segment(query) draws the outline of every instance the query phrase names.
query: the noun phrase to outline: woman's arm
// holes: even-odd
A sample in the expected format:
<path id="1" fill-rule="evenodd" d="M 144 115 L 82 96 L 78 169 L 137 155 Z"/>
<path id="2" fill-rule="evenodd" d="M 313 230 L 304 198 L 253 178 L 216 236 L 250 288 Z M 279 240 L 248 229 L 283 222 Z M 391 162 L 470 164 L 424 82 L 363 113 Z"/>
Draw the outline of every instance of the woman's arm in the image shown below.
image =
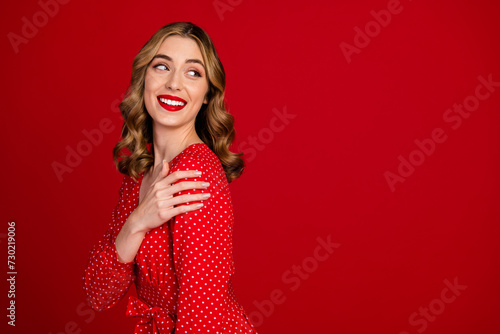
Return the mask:
<path id="1" fill-rule="evenodd" d="M 127 292 L 134 279 L 133 275 L 134 261 L 145 234 L 150 230 L 161 225 L 177 214 L 198 209 L 197 205 L 191 205 L 174 208 L 173 205 L 201 199 L 199 195 L 190 195 L 178 198 L 173 198 L 173 193 L 189 188 L 207 188 L 199 182 L 186 182 L 172 187 L 171 184 L 183 178 L 193 177 L 195 171 L 178 171 L 168 176 L 168 163 L 164 162 L 163 170 L 153 184 L 142 202 L 134 211 L 130 213 L 129 194 L 124 194 L 124 189 L 133 187 L 132 183 L 128 177 L 124 177 L 120 191 L 120 198 L 112 216 L 112 221 L 103 237 L 91 250 L 88 263 L 84 277 L 84 285 L 88 300 L 93 309 L 98 311 L 107 309 L 115 305 Z M 128 186 L 125 182 L 131 182 Z"/>
<path id="2" fill-rule="evenodd" d="M 112 214 L 111 221 L 105 233 L 98 243 L 94 245 L 90 252 L 87 266 L 85 270 L 84 279 L 84 287 L 90 306 L 97 311 L 102 311 L 115 305 L 127 292 L 133 280 L 133 262 L 125 263 L 118 261 L 117 251 L 115 246 L 114 241 L 118 232 L 117 229 L 120 223 L 119 218 L 120 209 L 123 207 L 124 195 L 124 190 L 129 177 L 124 176 L 119 193 L 119 200 Z"/>
<path id="3" fill-rule="evenodd" d="M 133 262 L 125 263 L 118 261 L 116 250 L 112 241 L 112 234 L 108 229 L 103 237 L 91 250 L 87 267 L 85 271 L 84 284 L 88 302 L 93 309 L 97 311 L 101 311 L 112 307 L 126 294 L 133 281 Z"/>
<path id="4" fill-rule="evenodd" d="M 177 315 L 176 334 L 199 333 L 217 333 L 221 332 L 227 308 L 228 292 L 231 277 L 234 272 L 232 252 L 232 232 L 233 216 L 231 200 L 228 185 L 224 174 L 209 162 L 204 162 L 197 160 L 188 161 L 195 169 L 204 171 L 201 180 L 210 182 L 211 186 L 207 189 L 212 193 L 211 199 L 203 201 L 204 205 L 200 210 L 183 214 L 175 217 L 173 231 L 173 247 L 175 271 L 179 286 L 179 293 L 177 307 Z M 201 193 L 196 189 L 180 192 L 179 195 Z"/>
<path id="5" fill-rule="evenodd" d="M 169 166 L 167 162 L 163 161 L 162 169 L 150 187 L 144 198 L 135 210 L 131 214 L 118 234 L 115 243 L 119 258 L 121 262 L 128 262 L 133 261 L 147 232 L 163 224 L 175 216 L 190 211 L 196 210 L 201 207 L 197 204 L 174 207 L 177 205 L 188 202 L 198 201 L 202 199 L 201 195 L 187 195 L 174 197 L 174 194 L 186 189 L 197 188 L 206 189 L 207 185 L 200 181 L 196 182 L 183 182 L 172 186 L 172 184 L 182 179 L 197 177 L 199 176 L 199 172 L 195 170 L 177 171 L 168 176 Z"/>

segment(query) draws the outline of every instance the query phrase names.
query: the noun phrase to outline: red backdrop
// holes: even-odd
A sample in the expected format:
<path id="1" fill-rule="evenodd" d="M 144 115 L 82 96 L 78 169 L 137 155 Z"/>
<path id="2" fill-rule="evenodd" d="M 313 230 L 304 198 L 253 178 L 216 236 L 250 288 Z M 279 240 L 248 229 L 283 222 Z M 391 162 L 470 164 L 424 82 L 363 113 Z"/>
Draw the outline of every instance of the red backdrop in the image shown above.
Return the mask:
<path id="1" fill-rule="evenodd" d="M 117 105 L 129 82 L 133 57 L 155 30 L 172 21 L 193 21 L 211 34 L 227 73 L 227 101 L 236 121 L 237 138 L 232 150 L 246 152 L 247 167 L 242 177 L 230 185 L 236 217 L 235 233 L 236 294 L 261 333 L 382 333 L 386 334 L 445 333 L 498 333 L 500 263 L 499 156 L 500 87 L 499 4 L 495 1 L 444 0 L 310 1 L 215 0 L 205 1 L 128 1 L 30 0 L 4 3 L 1 16 L 2 130 L 2 200 L 0 240 L 2 259 L 2 333 L 131 333 L 136 321 L 125 318 L 126 299 L 111 309 L 97 314 L 86 305 L 81 281 L 89 250 L 104 231 L 117 200 L 121 177 L 112 164 L 111 150 L 119 138 L 121 122 Z M 7 267 L 9 222 L 15 222 L 15 273 Z M 5 311 L 15 300 L 15 327 L 9 326 Z"/>

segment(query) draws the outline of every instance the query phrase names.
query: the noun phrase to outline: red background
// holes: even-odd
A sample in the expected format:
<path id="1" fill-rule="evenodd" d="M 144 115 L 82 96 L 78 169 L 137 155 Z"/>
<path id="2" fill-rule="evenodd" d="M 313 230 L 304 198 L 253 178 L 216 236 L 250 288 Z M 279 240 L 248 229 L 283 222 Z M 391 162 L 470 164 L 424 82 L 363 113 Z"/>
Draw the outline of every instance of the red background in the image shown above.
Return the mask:
<path id="1" fill-rule="evenodd" d="M 16 328 L 5 325 L 7 304 L 6 265 L 2 266 L 2 332 L 15 333 L 132 333 L 136 321 L 125 318 L 126 299 L 110 310 L 95 314 L 83 302 L 82 277 L 90 248 L 103 233 L 118 197 L 121 176 L 114 168 L 110 153 L 120 134 L 121 121 L 115 107 L 130 81 L 132 59 L 151 35 L 164 24 L 175 21 L 191 21 L 203 27 L 213 39 L 227 73 L 227 101 L 236 121 L 237 139 L 232 150 L 244 149 L 248 165 L 242 177 L 230 185 L 236 217 L 234 237 L 237 269 L 234 284 L 238 298 L 258 327 L 259 333 L 381 333 L 387 334 L 428 333 L 499 333 L 499 258 L 499 126 L 500 88 L 480 88 L 481 94 L 491 93 L 459 124 L 442 118 L 454 104 L 473 103 L 479 75 L 500 83 L 499 4 L 495 1 L 455 1 L 403 0 L 394 8 L 389 1 L 261 1 L 239 0 L 193 1 L 69 1 L 44 17 L 38 0 L 3 3 L 1 16 L 2 130 L 2 200 L 0 240 L 2 263 L 6 264 L 7 221 L 16 221 Z M 66 166 L 67 148 L 87 153 L 59 180 L 53 168 L 54 161 Z M 385 177 L 386 172 L 397 174 L 400 156 L 420 164 L 391 187 Z M 435 128 L 441 128 L 447 140 L 436 144 L 430 155 L 420 154 L 415 139 L 428 143 Z M 98 130 L 100 121 L 109 119 L 114 129 L 88 148 L 84 131 Z M 35 19 L 41 27 L 17 47 L 8 38 L 23 35 L 23 26 Z M 389 8 L 398 11 L 384 27 L 374 23 L 373 12 Z M 328 237 L 336 244 L 332 255 L 317 247 Z M 357 44 L 359 50 L 346 58 L 340 43 Z M 364 31 L 368 24 L 370 40 L 355 39 L 357 27 Z M 290 118 L 285 122 L 274 120 L 285 109 Z M 462 286 L 454 294 L 445 281 Z M 418 313 L 431 306 L 427 317 Z"/>

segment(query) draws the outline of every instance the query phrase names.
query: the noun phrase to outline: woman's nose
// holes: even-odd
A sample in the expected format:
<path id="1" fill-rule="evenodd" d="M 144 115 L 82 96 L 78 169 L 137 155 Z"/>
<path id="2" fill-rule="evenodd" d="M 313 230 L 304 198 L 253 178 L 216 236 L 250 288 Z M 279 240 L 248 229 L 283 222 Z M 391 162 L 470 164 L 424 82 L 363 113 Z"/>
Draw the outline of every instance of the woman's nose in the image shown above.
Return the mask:
<path id="1" fill-rule="evenodd" d="M 176 70 L 175 70 L 171 72 L 171 73 L 168 77 L 166 83 L 165 83 L 167 88 L 173 90 L 178 90 L 182 88 L 182 83 L 181 72 Z"/>

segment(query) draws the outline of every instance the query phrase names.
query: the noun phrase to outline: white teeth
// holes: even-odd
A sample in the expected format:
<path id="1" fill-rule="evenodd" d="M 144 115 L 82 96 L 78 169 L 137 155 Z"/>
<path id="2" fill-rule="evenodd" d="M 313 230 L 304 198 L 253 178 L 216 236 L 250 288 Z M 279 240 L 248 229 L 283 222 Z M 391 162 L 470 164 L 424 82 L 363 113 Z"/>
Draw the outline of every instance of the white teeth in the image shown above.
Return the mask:
<path id="1" fill-rule="evenodd" d="M 161 102 L 171 106 L 184 106 L 185 104 L 185 103 L 178 101 L 171 100 L 163 98 L 159 98 L 159 99 Z"/>

